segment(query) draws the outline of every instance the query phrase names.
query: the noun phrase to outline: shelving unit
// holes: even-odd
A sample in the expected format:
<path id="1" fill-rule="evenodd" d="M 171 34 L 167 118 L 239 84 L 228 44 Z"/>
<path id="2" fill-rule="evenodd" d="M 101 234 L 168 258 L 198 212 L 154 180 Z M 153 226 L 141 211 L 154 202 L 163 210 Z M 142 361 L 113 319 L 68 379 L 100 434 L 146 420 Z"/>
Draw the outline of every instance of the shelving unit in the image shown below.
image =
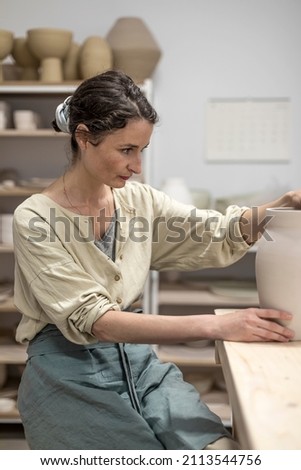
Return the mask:
<path id="1" fill-rule="evenodd" d="M 6 82 L 0 86 L 0 100 L 8 102 L 11 108 L 11 117 L 14 110 L 21 109 L 30 109 L 38 113 L 41 117 L 41 128 L 31 131 L 25 131 L 12 128 L 13 123 L 11 118 L 10 127 L 0 131 L 1 158 L 0 169 L 17 169 L 19 181 L 29 180 L 33 177 L 48 178 L 54 178 L 58 176 L 66 163 L 62 161 L 68 136 L 54 132 L 50 125 L 56 106 L 64 99 L 73 92 L 78 83 L 71 83 L 59 85 L 47 85 L 35 83 Z M 6 382 L 0 390 L 0 396 L 17 399 L 17 390 L 22 368 L 27 359 L 26 346 L 14 343 L 14 332 L 21 315 L 14 305 L 12 297 L 7 300 L 0 302 L 0 352 L 0 364 L 5 364 L 8 372 L 8 377 Z M 12 213 L 17 205 L 32 194 L 42 191 L 40 186 L 23 185 L 7 186 L 0 185 L 0 213 Z M 0 282 L 13 282 L 13 275 L 14 253 L 13 246 L 0 244 Z M 20 423 L 17 407 L 9 412 L 0 412 L 0 421 L 1 425 Z M 12 332 L 6 340 L 5 335 L 8 331 Z"/>
<path id="2" fill-rule="evenodd" d="M 76 89 L 80 82 L 65 82 L 61 84 L 44 84 L 40 82 L 16 82 L 5 82 L 0 85 L 0 100 L 9 103 L 12 115 L 14 110 L 21 109 L 30 109 L 38 113 L 41 119 L 41 128 L 31 131 L 26 131 L 14 129 L 12 119 L 9 128 L 0 131 L 1 158 L 0 163 L 0 171 L 6 169 L 14 169 L 18 171 L 18 179 L 30 181 L 33 177 L 46 178 L 56 178 L 62 173 L 67 165 L 66 159 L 62 158 L 66 153 L 66 147 L 70 137 L 62 133 L 55 133 L 50 124 L 53 119 L 56 107 L 60 103 Z M 40 192 L 42 188 L 34 185 L 4 186 L 0 184 L 0 213 L 12 213 L 19 203 L 32 194 Z M 26 347 L 15 343 L 0 341 L 0 364 L 5 364 L 9 366 L 22 366 L 26 360 Z M 13 303 L 14 299 L 10 298 L 0 303 L 0 340 L 3 339 L 3 332 L 11 330 L 13 339 L 16 325 L 20 319 L 20 315 Z M 13 246 L 0 244 L 0 282 L 13 282 L 14 251 Z M 20 419 L 16 409 L 11 413 L 0 413 L 0 423 L 19 423 Z M 144 156 L 143 180 L 150 182 L 151 169 L 148 149 Z M 150 277 L 145 290 L 144 303 L 147 307 L 153 297 L 149 292 L 154 288 Z M 152 93 L 152 80 L 145 80 L 140 86 L 150 100 Z M 12 382 L 9 377 L 7 385 L 0 389 L 0 396 L 12 395 L 11 384 Z M 19 380 L 15 381 L 13 386 L 17 390 Z"/>

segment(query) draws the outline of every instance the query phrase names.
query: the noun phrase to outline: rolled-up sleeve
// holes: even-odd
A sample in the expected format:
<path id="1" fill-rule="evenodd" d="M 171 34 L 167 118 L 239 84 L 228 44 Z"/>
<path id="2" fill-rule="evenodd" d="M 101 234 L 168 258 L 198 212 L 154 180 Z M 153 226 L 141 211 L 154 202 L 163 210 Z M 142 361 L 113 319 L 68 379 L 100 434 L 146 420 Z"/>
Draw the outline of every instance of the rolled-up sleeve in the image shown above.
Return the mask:
<path id="1" fill-rule="evenodd" d="M 35 228 L 29 224 L 30 212 L 25 210 L 15 213 L 14 222 L 15 278 L 15 306 L 24 314 L 21 322 L 22 338 L 17 329 L 16 339 L 22 342 L 29 340 L 37 333 L 32 330 L 32 325 L 36 323 L 37 329 L 41 329 L 41 325 L 51 323 L 56 324 L 66 338 L 73 342 L 83 344 L 96 342 L 96 338 L 91 333 L 93 323 L 108 310 L 119 309 L 118 305 L 112 300 L 105 286 L 98 282 L 87 272 L 83 269 L 66 248 L 47 222 L 41 218 L 40 223 L 35 224 Z M 29 318 L 31 326 L 26 335 L 26 323 Z"/>

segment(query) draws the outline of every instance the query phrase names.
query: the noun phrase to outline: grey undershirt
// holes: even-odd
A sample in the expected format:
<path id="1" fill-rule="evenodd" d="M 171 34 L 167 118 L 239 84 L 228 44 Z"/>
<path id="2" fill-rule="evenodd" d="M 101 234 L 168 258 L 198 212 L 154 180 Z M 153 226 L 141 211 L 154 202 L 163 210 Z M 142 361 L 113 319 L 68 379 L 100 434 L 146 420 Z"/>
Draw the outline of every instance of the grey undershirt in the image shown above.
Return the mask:
<path id="1" fill-rule="evenodd" d="M 95 245 L 104 253 L 108 256 L 114 261 L 115 259 L 115 244 L 116 222 L 116 212 L 114 212 L 111 219 L 111 222 L 107 230 L 103 236 L 103 237 L 99 239 L 94 241 Z"/>

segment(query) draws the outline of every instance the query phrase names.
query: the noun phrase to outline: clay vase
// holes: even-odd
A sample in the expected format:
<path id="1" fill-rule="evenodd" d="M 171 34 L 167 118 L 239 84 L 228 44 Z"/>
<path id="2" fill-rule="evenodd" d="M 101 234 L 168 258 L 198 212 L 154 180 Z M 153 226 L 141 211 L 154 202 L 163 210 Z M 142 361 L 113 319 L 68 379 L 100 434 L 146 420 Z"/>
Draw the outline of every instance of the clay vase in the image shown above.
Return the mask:
<path id="1" fill-rule="evenodd" d="M 106 36 L 107 40 L 111 47 L 113 52 L 113 65 L 115 70 L 121 70 L 133 78 L 138 83 L 142 82 L 146 79 L 151 77 L 159 60 L 161 55 L 161 51 L 155 39 L 143 20 L 137 17 L 124 17 L 118 19 Z"/>
<path id="2" fill-rule="evenodd" d="M 300 285 L 301 263 L 301 246 L 300 242 L 301 234 L 301 210 L 296 210 L 292 208 L 278 208 L 276 209 L 267 209 L 266 215 L 270 218 L 266 225 L 264 234 L 258 243 L 255 266 L 257 287 L 259 298 L 260 306 L 264 308 L 273 308 L 283 310 L 293 314 L 293 319 L 282 323 L 295 331 L 295 335 L 294 340 L 301 340 L 301 289 Z"/>
<path id="3" fill-rule="evenodd" d="M 4 81 L 3 66 L 2 61 L 11 53 L 13 46 L 13 40 L 14 36 L 12 32 L 5 30 L 0 29 L 0 82 Z"/>
<path id="4" fill-rule="evenodd" d="M 105 71 L 112 68 L 113 61 L 111 48 L 108 43 L 105 39 L 99 36 L 91 36 L 86 39 L 83 43 L 80 50 L 79 55 L 79 65 L 80 75 L 82 79 L 86 79 L 96 75 Z"/>
<path id="5" fill-rule="evenodd" d="M 68 81 L 77 80 L 80 78 L 79 63 L 79 55 L 81 46 L 77 43 L 73 42 L 72 43 L 63 63 L 63 72 L 64 80 Z"/>
<path id="6" fill-rule="evenodd" d="M 26 37 L 19 37 L 14 39 L 12 51 L 12 55 L 16 63 L 21 69 L 21 80 L 38 80 L 39 75 L 38 72 L 39 65 L 39 61 L 31 52 L 28 46 Z"/>
<path id="7" fill-rule="evenodd" d="M 73 34 L 71 31 L 52 28 L 35 28 L 27 31 L 28 46 L 34 56 L 40 60 L 40 80 L 43 82 L 50 82 L 55 83 L 63 81 L 63 70 L 62 63 L 68 53 L 72 40 Z"/>

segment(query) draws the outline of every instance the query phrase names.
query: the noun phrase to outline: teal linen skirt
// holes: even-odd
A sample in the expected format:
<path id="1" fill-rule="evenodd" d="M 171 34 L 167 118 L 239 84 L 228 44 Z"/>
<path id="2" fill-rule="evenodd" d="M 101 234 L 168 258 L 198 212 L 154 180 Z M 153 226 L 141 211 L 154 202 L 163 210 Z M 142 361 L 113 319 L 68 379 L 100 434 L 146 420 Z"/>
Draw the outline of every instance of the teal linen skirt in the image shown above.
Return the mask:
<path id="1" fill-rule="evenodd" d="M 223 436 L 231 437 L 219 418 L 200 400 L 199 394 L 193 386 L 183 381 L 182 373 L 174 364 L 160 362 L 150 345 L 144 345 L 104 343 L 100 342 L 88 346 L 75 344 L 67 341 L 55 326 L 49 324 L 30 343 L 28 349 L 28 359 L 20 384 L 18 398 L 18 406 L 24 427 L 26 438 L 31 449 L 66 450 L 80 449 L 85 450 L 128 450 L 201 449 Z"/>

